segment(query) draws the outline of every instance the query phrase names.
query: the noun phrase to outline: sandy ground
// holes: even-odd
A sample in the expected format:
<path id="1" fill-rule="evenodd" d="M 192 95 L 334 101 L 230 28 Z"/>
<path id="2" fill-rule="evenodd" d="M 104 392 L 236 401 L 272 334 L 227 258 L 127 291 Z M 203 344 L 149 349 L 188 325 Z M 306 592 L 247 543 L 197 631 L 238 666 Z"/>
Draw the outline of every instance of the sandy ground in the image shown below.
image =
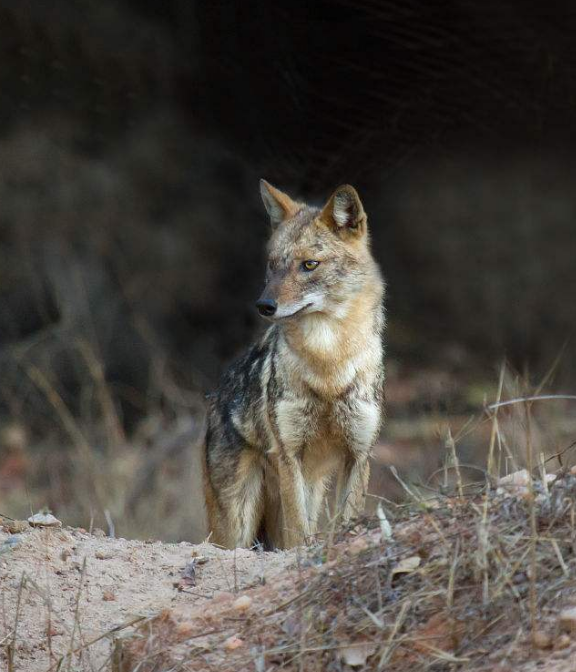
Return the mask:
<path id="1" fill-rule="evenodd" d="M 19 672 L 117 672 L 187 670 L 191 672 L 281 669 L 287 660 L 273 657 L 302 630 L 307 606 L 318 602 L 319 594 L 309 594 L 312 586 L 329 585 L 314 582 L 322 573 L 329 577 L 338 569 L 344 578 L 354 566 L 354 581 L 360 581 L 363 553 L 383 555 L 379 528 L 356 527 L 333 549 L 330 563 L 314 559 L 303 551 L 264 553 L 246 550 L 224 551 L 209 544 L 147 542 L 108 538 L 103 532 L 70 528 L 14 530 L 14 522 L 0 520 L 0 671 Z M 488 631 L 485 638 L 473 644 L 484 654 L 475 660 L 455 659 L 449 669 L 473 672 L 576 672 L 576 631 L 562 635 L 558 627 L 558 609 L 576 605 L 573 577 L 539 615 L 539 628 L 551 636 L 550 648 L 533 647 L 527 628 L 507 620 L 500 626 L 511 635 L 503 646 L 497 632 Z M 447 514 L 438 513 L 437 525 L 430 527 L 431 513 L 393 525 L 394 543 L 408 553 L 439 541 L 438 525 L 449 525 Z M 442 641 L 448 631 L 446 615 L 437 623 L 432 609 L 412 633 L 415 641 Z M 351 589 L 340 582 L 332 606 L 327 601 L 325 610 L 335 609 L 334 619 L 347 608 L 339 597 Z M 429 669 L 432 660 L 413 644 L 420 658 L 414 658 L 412 670 Z M 341 664 L 336 656 L 333 669 L 340 672 L 365 669 Z M 573 576 L 576 560 L 566 553 L 565 570 Z M 428 563 L 437 561 L 425 551 L 420 570 L 426 575 Z M 344 633 L 343 643 L 361 636 L 353 629 Z M 519 605 L 510 602 L 510 613 L 517 619 Z M 551 550 L 546 560 L 554 564 L 556 556 Z M 461 539 L 475 537 L 461 530 Z M 393 659 L 387 669 L 398 669 Z M 238 597 L 248 602 L 239 608 Z M 186 571 L 193 562 L 195 574 Z M 377 669 L 373 660 L 367 669 Z"/>
<path id="2" fill-rule="evenodd" d="M 243 588 L 260 585 L 271 579 L 292 562 L 294 555 L 289 553 L 256 553 L 246 550 L 224 551 L 206 543 L 200 545 L 134 541 L 108 538 L 98 531 L 93 536 L 80 529 L 25 529 L 19 536 L 19 542 L 12 547 L 7 540 L 14 539 L 6 528 L 0 528 L 0 670 L 8 667 L 6 658 L 11 647 L 14 672 L 43 672 L 56 668 L 62 655 L 136 619 L 149 616 L 169 607 L 200 605 L 220 593 L 233 593 Z M 127 634 L 129 628 L 122 628 L 91 645 L 76 656 L 70 670 L 92 672 L 106 666 L 111 654 L 113 634 Z M 184 569 L 193 558 L 205 558 L 196 562 L 196 585 L 183 585 L 181 581 Z M 67 670 L 67 659 L 62 669 Z"/>

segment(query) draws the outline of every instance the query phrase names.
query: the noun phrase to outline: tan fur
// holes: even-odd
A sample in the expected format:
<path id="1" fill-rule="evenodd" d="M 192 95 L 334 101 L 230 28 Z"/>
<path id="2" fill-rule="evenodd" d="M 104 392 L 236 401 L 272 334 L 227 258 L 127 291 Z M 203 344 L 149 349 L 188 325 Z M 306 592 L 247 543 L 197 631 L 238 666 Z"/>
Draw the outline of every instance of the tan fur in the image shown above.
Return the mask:
<path id="1" fill-rule="evenodd" d="M 205 452 L 206 505 L 213 542 L 229 547 L 251 545 L 260 533 L 272 547 L 290 547 L 315 534 L 327 488 L 338 473 L 338 509 L 345 520 L 362 511 L 369 473 L 369 456 L 379 431 L 382 413 L 383 356 L 382 335 L 384 323 L 382 302 L 384 285 L 369 247 L 366 216 L 356 191 L 347 185 L 336 190 L 321 212 L 298 203 L 264 182 L 260 189 L 274 229 L 269 245 L 269 266 L 264 298 L 277 304 L 272 327 L 244 358 L 228 371 L 211 405 Z M 308 273 L 302 266 L 305 260 L 315 260 L 317 267 Z"/>

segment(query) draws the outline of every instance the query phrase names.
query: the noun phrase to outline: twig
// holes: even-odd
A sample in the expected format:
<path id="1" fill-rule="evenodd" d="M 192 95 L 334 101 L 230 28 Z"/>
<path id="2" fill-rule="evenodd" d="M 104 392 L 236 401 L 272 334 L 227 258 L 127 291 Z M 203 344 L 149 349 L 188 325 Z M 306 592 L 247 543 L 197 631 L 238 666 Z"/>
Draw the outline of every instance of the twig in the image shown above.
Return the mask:
<path id="1" fill-rule="evenodd" d="M 450 455 L 452 460 L 453 466 L 456 472 L 457 486 L 459 499 L 462 501 L 464 498 L 464 494 L 463 485 L 459 462 L 456 450 L 455 442 L 452 436 L 450 428 L 448 430 L 448 435 L 446 441 L 446 446 L 450 451 Z"/>
<path id="2" fill-rule="evenodd" d="M 80 578 L 80 581 L 76 597 L 74 615 L 74 621 L 71 636 L 68 654 L 68 661 L 67 670 L 70 672 L 74 653 L 74 639 L 76 631 L 79 627 L 79 611 L 80 599 L 82 591 L 87 563 L 87 558 L 84 556 Z"/>
<path id="3" fill-rule="evenodd" d="M 510 405 L 535 401 L 552 400 L 576 400 L 576 395 L 555 395 L 552 394 L 548 395 L 538 395 L 527 397 L 522 397 L 500 402 L 494 403 L 487 407 L 491 410 Z"/>
<path id="4" fill-rule="evenodd" d="M 17 596 L 16 612 L 14 622 L 12 638 L 11 644 L 7 646 L 8 662 L 8 672 L 14 672 L 14 654 L 16 650 L 17 627 L 19 622 L 22 593 L 27 580 L 27 575 L 23 572 L 19 585 Z"/>
<path id="5" fill-rule="evenodd" d="M 487 465 L 487 469 L 488 475 L 493 477 L 498 474 L 494 474 L 494 466 L 493 457 L 496 437 L 498 433 L 498 420 L 497 415 L 498 405 L 495 408 L 496 411 L 492 418 L 492 424 L 490 441 Z M 501 399 L 505 373 L 505 365 L 502 364 L 500 372 L 497 397 L 497 401 L 496 404 L 499 404 Z"/>
<path id="6" fill-rule="evenodd" d="M 529 480 L 528 479 L 531 538 L 530 543 L 530 572 L 529 583 L 530 617 L 532 634 L 535 634 L 537 626 L 537 615 L 536 611 L 537 607 L 536 577 L 537 567 L 536 549 L 537 537 L 537 528 L 533 473 L 533 453 L 531 423 L 531 404 L 527 403 L 525 407 L 526 419 L 527 443 L 527 449 Z"/>
<path id="7" fill-rule="evenodd" d="M 405 619 L 406 615 L 412 604 L 410 600 L 405 600 L 402 604 L 399 612 L 393 627 L 387 640 L 386 645 L 379 660 L 378 669 L 379 672 L 386 668 L 384 667 L 388 661 L 394 646 L 394 640 Z"/>

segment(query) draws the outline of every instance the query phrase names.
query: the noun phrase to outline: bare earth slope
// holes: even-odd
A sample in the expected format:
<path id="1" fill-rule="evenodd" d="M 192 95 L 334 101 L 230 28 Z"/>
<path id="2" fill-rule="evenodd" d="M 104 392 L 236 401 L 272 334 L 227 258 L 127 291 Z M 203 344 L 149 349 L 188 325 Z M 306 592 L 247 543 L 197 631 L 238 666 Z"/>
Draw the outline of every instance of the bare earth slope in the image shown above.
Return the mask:
<path id="1" fill-rule="evenodd" d="M 235 672 L 240 669 L 261 672 L 429 671 L 576 672 L 576 473 L 575 469 L 532 482 L 524 471 L 502 479 L 491 491 L 388 508 L 389 522 L 380 508 L 375 516 L 311 546 L 288 553 L 263 553 L 245 550 L 222 551 L 209 544 L 165 544 L 114 539 L 73 529 L 24 529 L 17 544 L 10 544 L 9 523 L 0 534 L 0 669 L 15 672 L 59 670 L 119 672 Z M 187 570 L 193 560 L 195 575 Z"/>
<path id="2" fill-rule="evenodd" d="M 15 537 L 9 534 L 8 525 L 0 528 L 0 670 L 6 669 L 8 656 L 12 656 L 11 669 L 15 672 L 43 672 L 57 667 L 59 659 L 69 651 L 78 649 L 105 633 L 141 618 L 154 615 L 163 609 L 184 605 L 202 605 L 220 593 L 232 592 L 270 579 L 292 562 L 293 553 L 270 553 L 256 554 L 247 550 L 223 551 L 210 544 L 172 544 L 114 539 L 76 529 L 25 529 L 19 536 L 19 542 L 12 548 L 6 541 Z M 126 634 L 128 627 L 103 638 L 75 655 L 71 669 L 76 671 L 107 669 L 114 634 Z M 196 587 L 189 581 L 180 582 L 184 569 L 193 558 L 201 556 L 196 565 Z M 68 669 L 66 659 L 62 669 Z"/>

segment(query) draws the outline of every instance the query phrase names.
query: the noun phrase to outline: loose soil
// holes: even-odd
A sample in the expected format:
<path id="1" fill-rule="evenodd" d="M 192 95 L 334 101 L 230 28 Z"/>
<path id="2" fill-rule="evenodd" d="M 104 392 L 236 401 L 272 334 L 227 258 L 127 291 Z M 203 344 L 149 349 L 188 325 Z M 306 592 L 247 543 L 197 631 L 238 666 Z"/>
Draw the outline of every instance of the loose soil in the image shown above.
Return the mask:
<path id="1" fill-rule="evenodd" d="M 80 648 L 105 633 L 111 633 L 75 656 L 71 668 L 76 672 L 104 669 L 111 654 L 113 635 L 126 634 L 125 625 L 142 617 L 149 617 L 167 608 L 205 604 L 221 593 L 228 594 L 269 581 L 293 562 L 294 553 L 256 553 L 248 550 L 224 551 L 208 543 L 198 545 L 135 541 L 109 538 L 100 531 L 93 535 L 82 529 L 24 529 L 19 535 L 19 543 L 12 547 L 6 541 L 15 537 L 8 532 L 9 524 L 0 529 L 0 669 L 7 669 L 7 655 L 12 655 L 12 671 L 17 672 L 43 672 L 57 668 L 59 659 L 68 652 Z M 197 556 L 196 585 L 179 584 L 185 567 Z M 68 669 L 66 660 L 61 669 Z"/>

